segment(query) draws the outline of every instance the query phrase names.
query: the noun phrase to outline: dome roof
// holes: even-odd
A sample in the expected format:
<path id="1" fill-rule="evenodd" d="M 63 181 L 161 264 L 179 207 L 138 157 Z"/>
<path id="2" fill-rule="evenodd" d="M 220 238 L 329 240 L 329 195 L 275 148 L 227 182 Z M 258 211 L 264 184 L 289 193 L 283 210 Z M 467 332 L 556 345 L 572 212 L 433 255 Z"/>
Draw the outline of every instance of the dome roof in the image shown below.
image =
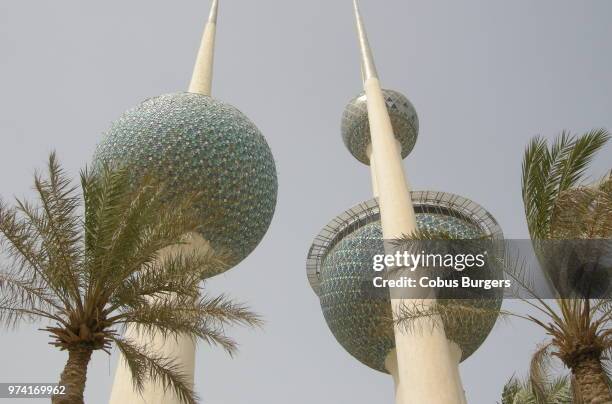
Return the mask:
<path id="1" fill-rule="evenodd" d="M 202 216 L 202 235 L 213 247 L 231 252 L 233 266 L 245 258 L 258 244 L 268 229 L 275 209 L 277 194 L 277 178 L 274 160 L 267 142 L 255 125 L 242 113 L 232 106 L 204 95 L 189 93 L 175 93 L 149 99 L 127 112 L 111 126 L 96 150 L 93 164 L 128 165 L 137 176 L 149 174 L 168 182 L 175 196 L 187 192 L 202 192 L 204 196 L 197 208 Z"/>
<path id="2" fill-rule="evenodd" d="M 369 166 L 369 159 L 367 153 L 367 149 L 371 141 L 366 95 L 362 93 L 349 102 L 343 114 L 341 131 L 344 143 L 354 157 L 363 163 Z M 402 146 L 401 154 L 403 158 L 407 157 L 414 147 L 418 136 L 419 124 L 416 110 L 407 98 L 400 93 L 392 90 L 382 90 L 396 138 Z"/>
<path id="3" fill-rule="evenodd" d="M 385 372 L 384 362 L 388 354 L 395 346 L 393 328 L 389 321 L 391 317 L 391 304 L 388 296 L 381 297 L 372 284 L 372 255 L 385 253 L 377 201 L 371 200 L 352 208 L 332 221 L 321 233 L 311 248 L 308 260 L 309 279 L 313 288 L 318 295 L 326 322 L 338 342 L 354 357 L 371 368 Z M 450 194 L 431 192 L 412 192 L 419 229 L 431 231 L 444 231 L 454 236 L 469 239 L 487 235 L 497 239 L 502 237 L 501 230 L 493 218 L 479 206 L 469 200 Z M 497 316 L 491 315 L 479 323 L 479 329 L 464 326 L 459 322 L 445 323 L 445 330 L 449 339 L 457 343 L 462 349 L 462 361 L 470 356 L 484 341 L 495 323 Z M 468 301 L 472 304 L 485 304 L 498 309 L 501 305 L 501 298 L 484 301 Z"/>

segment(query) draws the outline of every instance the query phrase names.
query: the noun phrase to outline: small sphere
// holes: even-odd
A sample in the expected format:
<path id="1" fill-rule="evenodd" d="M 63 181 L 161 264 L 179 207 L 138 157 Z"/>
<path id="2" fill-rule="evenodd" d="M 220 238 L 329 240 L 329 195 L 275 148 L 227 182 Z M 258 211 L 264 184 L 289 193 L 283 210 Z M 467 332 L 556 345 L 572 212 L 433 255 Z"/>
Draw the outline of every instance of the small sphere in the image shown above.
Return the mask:
<path id="1" fill-rule="evenodd" d="M 385 360 L 390 351 L 395 347 L 394 330 L 389 321 L 391 317 L 391 303 L 387 294 L 381 295 L 372 284 L 372 257 L 376 254 L 384 254 L 384 243 L 377 200 L 370 200 L 350 209 L 329 223 L 314 243 L 309 255 L 308 269 L 311 285 L 319 297 L 322 310 L 328 326 L 339 343 L 356 359 L 375 370 L 386 372 Z M 501 230 L 493 218 L 479 206 L 469 200 L 450 194 L 435 192 L 413 192 L 412 196 L 418 225 L 421 230 L 436 232 L 442 231 L 462 239 L 475 239 L 486 235 L 496 239 L 503 238 Z M 461 347 L 463 360 L 470 356 L 484 341 L 495 324 L 502 299 L 495 298 L 484 300 L 464 300 L 465 304 L 486 306 L 492 313 L 482 317 L 476 328 L 472 322 L 467 326 L 460 321 L 445 322 L 445 331 L 448 338 Z"/>
<path id="2" fill-rule="evenodd" d="M 154 176 L 168 183 L 173 196 L 191 192 L 204 193 L 201 202 L 193 208 L 198 210 L 202 220 L 202 236 L 215 248 L 230 252 L 231 259 L 230 265 L 236 265 L 256 247 L 268 229 L 275 209 L 277 196 L 277 177 L 274 159 L 266 141 L 256 126 L 242 113 L 233 106 L 203 95 L 190 93 L 178 93 L 165 95 L 146 100 L 135 108 L 128 111 L 112 125 L 97 148 L 94 157 L 94 165 L 107 164 L 114 166 L 129 166 L 137 178 L 145 174 Z"/>
<path id="3" fill-rule="evenodd" d="M 354 157 L 363 163 L 369 166 L 369 159 L 367 153 L 367 149 L 371 142 L 370 128 L 368 117 L 366 94 L 362 93 L 349 102 L 343 114 L 341 131 L 344 143 Z M 402 148 L 401 152 L 402 158 L 407 157 L 414 147 L 418 136 L 419 124 L 416 110 L 409 100 L 401 93 L 391 90 L 383 90 L 383 93 L 396 139 L 400 142 Z"/>

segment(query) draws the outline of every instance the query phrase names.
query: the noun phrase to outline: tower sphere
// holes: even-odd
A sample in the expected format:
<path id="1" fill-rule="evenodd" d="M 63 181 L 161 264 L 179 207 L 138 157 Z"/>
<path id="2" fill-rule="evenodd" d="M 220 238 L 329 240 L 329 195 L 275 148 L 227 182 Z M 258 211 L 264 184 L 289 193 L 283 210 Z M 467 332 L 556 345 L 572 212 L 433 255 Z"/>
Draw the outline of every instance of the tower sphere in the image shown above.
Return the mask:
<path id="1" fill-rule="evenodd" d="M 371 142 L 370 128 L 368 115 L 366 94 L 362 93 L 350 101 L 343 114 L 341 130 L 344 143 L 354 157 L 363 163 L 369 166 L 369 160 L 367 149 Z M 400 142 L 402 159 L 407 157 L 414 147 L 418 136 L 419 124 L 416 110 L 409 100 L 401 93 L 391 90 L 382 90 L 396 138 Z"/>
<path id="2" fill-rule="evenodd" d="M 372 257 L 376 254 L 384 254 L 384 245 L 378 203 L 373 199 L 352 208 L 337 217 L 326 226 L 315 240 L 309 253 L 307 267 L 310 284 L 319 297 L 324 316 L 331 331 L 339 343 L 354 357 L 371 368 L 385 372 L 385 358 L 395 346 L 393 325 L 388 321 L 391 317 L 391 303 L 387 294 L 381 297 L 372 284 Z M 434 232 L 443 231 L 459 238 L 470 239 L 488 236 L 494 239 L 502 239 L 502 232 L 494 218 L 480 206 L 464 198 L 451 194 L 436 192 L 411 192 L 419 229 Z M 484 341 L 495 324 L 497 317 L 494 313 L 501 307 L 501 297 L 491 299 L 465 300 L 463 304 L 485 305 L 490 313 L 478 319 L 477 326 L 472 321 L 467 325 L 460 321 L 444 322 L 447 337 L 462 349 L 462 361 L 470 356 Z"/>
<path id="3" fill-rule="evenodd" d="M 258 244 L 268 229 L 275 209 L 277 194 L 277 178 L 275 164 L 270 148 L 257 127 L 242 113 L 233 106 L 204 95 L 192 93 L 175 93 L 148 99 L 133 109 L 129 110 L 113 123 L 96 150 L 93 164 L 105 163 L 114 166 L 128 166 L 137 177 L 146 174 L 165 181 L 172 191 L 168 198 L 188 192 L 204 193 L 201 202 L 193 208 L 198 210 L 202 221 L 201 236 L 214 247 L 228 251 L 231 256 L 231 265 L 235 265 L 247 256 Z"/>

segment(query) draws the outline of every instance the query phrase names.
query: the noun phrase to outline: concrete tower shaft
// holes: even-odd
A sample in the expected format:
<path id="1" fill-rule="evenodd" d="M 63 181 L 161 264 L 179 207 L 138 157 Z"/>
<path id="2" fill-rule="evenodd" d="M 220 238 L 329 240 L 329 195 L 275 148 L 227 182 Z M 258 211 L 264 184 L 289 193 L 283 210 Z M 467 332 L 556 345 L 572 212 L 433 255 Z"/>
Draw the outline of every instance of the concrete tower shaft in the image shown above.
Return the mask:
<path id="1" fill-rule="evenodd" d="M 407 234 L 413 234 L 417 229 L 416 216 L 410 196 L 410 190 L 402 164 L 401 151 L 396 140 L 375 65 L 373 56 L 357 0 L 353 0 L 362 59 L 361 63 L 367 100 L 371 137 L 370 159 L 374 186 L 378 193 L 383 237 L 387 240 L 397 239 Z M 429 319 L 429 326 L 423 323 L 422 328 L 431 332 L 408 332 L 399 326 L 394 328 L 396 354 L 391 353 L 387 360 L 387 370 L 393 374 L 396 385 L 396 404 L 461 404 L 465 401 L 458 370 L 458 364 L 461 354 L 447 340 L 441 318 Z M 391 296 L 392 313 L 396 315 L 405 304 L 435 305 L 435 301 L 431 300 L 413 302 Z M 387 253 L 393 253 L 393 246 L 386 246 Z M 436 323 L 436 327 L 431 327 L 431 321 Z"/>
<path id="2" fill-rule="evenodd" d="M 94 158 L 95 164 L 128 166 L 135 179 L 145 175 L 157 178 L 168 185 L 166 196 L 170 203 L 177 196 L 193 192 L 202 193 L 202 199 L 192 207 L 200 217 L 202 225 L 196 234 L 185 235 L 186 244 L 167 248 L 157 253 L 158 260 L 179 253 L 186 255 L 193 251 L 201 252 L 209 249 L 228 253 L 226 270 L 233 267 L 249 255 L 265 235 L 274 213 L 278 186 L 275 164 L 270 148 L 260 131 L 248 117 L 231 105 L 211 97 L 215 37 L 219 0 L 213 0 L 209 17 L 205 28 L 188 92 L 171 93 L 148 99 L 123 114 L 111 127 L 98 147 Z M 193 386 L 195 365 L 196 342 L 189 336 L 163 338 L 159 333 L 141 332 L 135 326 L 129 326 L 124 336 L 136 345 L 165 358 L 173 359 L 186 377 L 186 381 Z M 130 369 L 121 357 L 116 373 L 110 400 L 110 404 L 178 404 L 182 401 L 161 383 L 148 381 L 140 392 L 134 389 Z M 159 296 L 147 296 L 155 302 Z"/>
<path id="3" fill-rule="evenodd" d="M 140 331 L 134 326 L 129 325 L 124 337 L 158 354 L 162 357 L 171 358 L 181 365 L 181 370 L 193 387 L 195 379 L 195 362 L 196 344 L 194 340 L 187 336 L 179 336 L 175 339 L 167 339 L 160 335 L 150 335 Z M 162 383 L 147 382 L 142 391 L 135 391 L 130 369 L 121 354 L 108 404 L 122 404 L 126 403 L 141 404 L 181 404 L 181 400 L 173 392 L 163 388 Z M 214 51 L 219 0 L 213 0 L 208 20 L 205 27 L 188 92 L 211 96 L 212 87 L 214 56 Z M 184 253 L 188 253 L 189 249 L 210 248 L 209 244 L 198 234 L 189 235 L 191 240 L 189 244 L 183 247 L 176 247 L 160 253 L 160 260 L 166 255 L 177 253 L 179 249 Z"/>

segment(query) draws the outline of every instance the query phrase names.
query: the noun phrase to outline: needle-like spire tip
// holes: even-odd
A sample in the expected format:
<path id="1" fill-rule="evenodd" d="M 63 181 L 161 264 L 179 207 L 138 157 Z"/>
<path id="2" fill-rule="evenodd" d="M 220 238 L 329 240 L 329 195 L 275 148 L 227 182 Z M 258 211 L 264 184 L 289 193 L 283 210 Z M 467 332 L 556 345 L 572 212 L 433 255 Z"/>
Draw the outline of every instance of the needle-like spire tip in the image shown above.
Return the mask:
<path id="1" fill-rule="evenodd" d="M 212 2 L 208 21 L 205 28 L 189 88 L 189 92 L 211 96 L 213 72 L 215 39 L 219 0 L 213 0 Z"/>
<path id="2" fill-rule="evenodd" d="M 355 14 L 362 58 L 362 73 L 364 81 L 370 78 L 377 78 L 378 76 L 372 53 L 359 7 L 358 0 L 353 0 Z"/>
<path id="3" fill-rule="evenodd" d="M 213 0 L 213 2 L 211 8 L 208 22 L 211 23 L 215 23 L 215 25 L 217 21 L 218 9 L 218 5 L 219 1 L 217 0 Z"/>

